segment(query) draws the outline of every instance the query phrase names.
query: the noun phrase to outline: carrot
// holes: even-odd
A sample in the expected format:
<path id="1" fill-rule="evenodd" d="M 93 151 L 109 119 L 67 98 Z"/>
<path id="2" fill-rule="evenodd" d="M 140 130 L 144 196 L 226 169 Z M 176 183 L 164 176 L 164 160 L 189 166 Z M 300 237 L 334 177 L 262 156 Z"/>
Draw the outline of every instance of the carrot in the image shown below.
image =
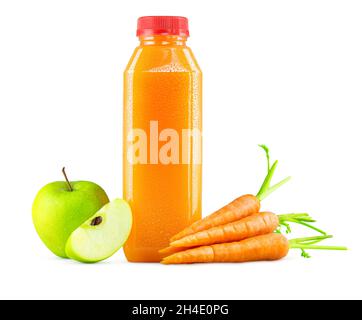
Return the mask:
<path id="1" fill-rule="evenodd" d="M 202 246 L 235 241 L 239 241 L 244 239 L 274 232 L 279 227 L 279 220 L 278 216 L 270 212 L 264 212 L 260 213 L 255 213 L 243 219 L 227 224 L 215 227 L 192 234 L 170 243 L 170 247 L 189 247 Z"/>
<path id="2" fill-rule="evenodd" d="M 344 247 L 339 247 L 317 246 L 314 244 L 332 236 L 325 236 L 306 238 L 296 239 L 288 241 L 282 234 L 270 233 L 272 234 L 263 235 L 236 242 L 225 243 L 199 247 L 173 254 L 163 259 L 160 263 L 167 264 L 181 264 L 200 263 L 223 262 L 237 262 L 268 261 L 283 259 L 288 253 L 290 249 L 301 249 L 303 257 L 310 257 L 305 253 L 305 249 L 331 250 L 348 250 Z"/>
<path id="3" fill-rule="evenodd" d="M 289 244 L 287 239 L 280 234 L 267 234 L 244 240 L 239 242 L 235 242 L 211 245 L 212 246 L 204 246 L 176 253 L 162 260 L 162 264 L 174 264 L 218 262 L 244 262 L 264 260 L 277 260 L 286 256 L 289 251 Z"/>
<path id="4" fill-rule="evenodd" d="M 250 194 L 244 195 L 236 199 L 207 217 L 194 223 L 171 238 L 171 243 L 186 236 L 217 226 L 222 225 L 236 221 L 249 216 L 260 211 L 260 201 L 264 199 L 288 181 L 289 181 L 290 177 L 286 178 L 270 188 L 271 181 L 278 163 L 276 160 L 270 168 L 269 159 L 269 151 L 267 147 L 263 145 L 260 146 L 265 150 L 268 164 L 268 170 L 267 175 L 259 191 L 256 196 Z"/>
<path id="5" fill-rule="evenodd" d="M 285 225 L 288 234 L 291 230 L 290 226 L 287 222 L 292 222 L 304 225 L 317 231 L 326 236 L 325 232 L 315 227 L 308 224 L 307 222 L 316 222 L 307 214 L 287 214 L 278 216 L 270 212 L 261 212 L 231 223 L 219 226 L 195 233 L 175 241 L 171 242 L 170 247 L 181 248 L 201 246 L 242 240 L 260 235 L 271 233 L 277 230 L 280 234 L 280 227 Z M 173 253 L 169 248 L 168 252 Z"/>
<path id="6" fill-rule="evenodd" d="M 197 221 L 176 235 L 171 238 L 171 242 L 178 240 L 186 236 L 220 225 L 224 224 L 244 218 L 260 211 L 260 203 L 259 199 L 255 196 L 251 195 L 244 195 L 234 200 L 227 205 L 212 214 L 201 220 Z"/>
<path id="7" fill-rule="evenodd" d="M 168 247 L 167 247 L 158 251 L 161 255 L 162 257 L 166 257 L 172 254 L 176 253 L 189 249 L 189 247 L 174 247 L 170 246 Z"/>

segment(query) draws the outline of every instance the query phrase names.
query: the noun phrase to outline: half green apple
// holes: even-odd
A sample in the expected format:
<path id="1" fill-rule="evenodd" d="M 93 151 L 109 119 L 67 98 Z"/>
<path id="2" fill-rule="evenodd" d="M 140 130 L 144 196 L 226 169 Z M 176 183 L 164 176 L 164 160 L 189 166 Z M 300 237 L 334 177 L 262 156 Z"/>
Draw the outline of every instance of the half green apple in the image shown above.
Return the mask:
<path id="1" fill-rule="evenodd" d="M 73 232 L 67 241 L 65 250 L 68 257 L 81 262 L 90 263 L 95 263 L 107 259 L 118 251 L 123 245 L 127 239 L 130 233 L 132 225 L 132 213 L 130 207 L 127 202 L 121 199 L 117 199 L 108 203 L 93 216 Z"/>

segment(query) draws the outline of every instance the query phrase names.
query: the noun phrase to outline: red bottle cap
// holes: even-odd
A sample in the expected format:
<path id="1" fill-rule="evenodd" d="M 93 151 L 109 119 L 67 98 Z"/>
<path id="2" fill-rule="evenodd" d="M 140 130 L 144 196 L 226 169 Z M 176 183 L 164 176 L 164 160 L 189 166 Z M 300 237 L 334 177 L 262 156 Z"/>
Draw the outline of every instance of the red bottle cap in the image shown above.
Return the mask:
<path id="1" fill-rule="evenodd" d="M 138 21 L 137 32 L 137 36 L 148 35 L 175 35 L 184 36 L 188 37 L 189 35 L 188 23 L 188 19 L 184 17 L 176 16 L 145 16 L 139 18 Z"/>

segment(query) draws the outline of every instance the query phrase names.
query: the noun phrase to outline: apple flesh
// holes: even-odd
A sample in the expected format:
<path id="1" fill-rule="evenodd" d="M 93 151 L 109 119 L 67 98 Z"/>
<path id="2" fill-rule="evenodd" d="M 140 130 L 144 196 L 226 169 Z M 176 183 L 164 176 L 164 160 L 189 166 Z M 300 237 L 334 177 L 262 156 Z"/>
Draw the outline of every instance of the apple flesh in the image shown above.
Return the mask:
<path id="1" fill-rule="evenodd" d="M 69 238 L 66 244 L 66 255 L 70 258 L 81 262 L 90 263 L 98 262 L 107 259 L 119 250 L 123 245 L 127 239 L 130 233 L 132 225 L 132 213 L 130 207 L 127 202 L 121 199 L 117 199 L 107 204 L 72 233 Z"/>
<path id="2" fill-rule="evenodd" d="M 32 212 L 33 222 L 37 232 L 44 244 L 56 255 L 63 258 L 68 258 L 65 249 L 67 241 L 74 230 L 75 230 L 91 217 L 110 200 L 104 190 L 98 185 L 92 182 L 84 181 L 70 182 L 70 184 L 63 182 L 53 182 L 43 187 L 38 193 L 33 203 Z"/>

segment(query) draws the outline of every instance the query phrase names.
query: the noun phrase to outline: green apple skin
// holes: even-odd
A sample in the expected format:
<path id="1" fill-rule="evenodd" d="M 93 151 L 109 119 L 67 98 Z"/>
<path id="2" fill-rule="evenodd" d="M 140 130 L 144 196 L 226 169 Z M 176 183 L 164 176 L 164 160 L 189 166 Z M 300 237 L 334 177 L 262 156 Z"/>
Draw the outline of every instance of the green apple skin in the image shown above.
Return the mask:
<path id="1" fill-rule="evenodd" d="M 59 181 L 51 183 L 43 187 L 38 193 L 34 201 L 32 209 L 32 217 L 35 228 L 39 236 L 50 251 L 62 258 L 68 258 L 65 251 L 66 242 L 74 230 L 75 230 L 91 217 L 110 200 L 104 190 L 98 185 L 92 182 L 84 181 L 80 181 L 70 182 L 73 190 L 71 192 L 66 182 Z"/>
<path id="2" fill-rule="evenodd" d="M 66 245 L 66 253 L 69 258 L 85 263 L 95 263 L 106 259 L 112 256 L 121 248 L 128 238 L 131 231 L 133 219 L 131 209 L 129 205 L 125 200 L 120 199 L 116 199 L 103 206 L 97 213 L 91 217 L 81 226 L 75 230 L 69 238 Z M 101 223 L 95 226 L 91 224 L 97 218 L 101 218 Z"/>

